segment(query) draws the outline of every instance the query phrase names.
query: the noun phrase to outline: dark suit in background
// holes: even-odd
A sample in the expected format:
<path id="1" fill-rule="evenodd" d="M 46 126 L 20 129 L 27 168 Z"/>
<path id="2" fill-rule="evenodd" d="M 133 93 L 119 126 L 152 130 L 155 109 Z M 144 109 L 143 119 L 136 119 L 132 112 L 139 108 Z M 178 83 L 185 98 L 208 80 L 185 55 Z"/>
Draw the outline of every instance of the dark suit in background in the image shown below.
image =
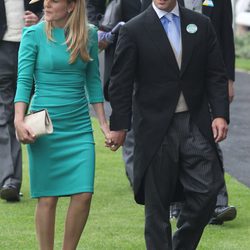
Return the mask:
<path id="1" fill-rule="evenodd" d="M 216 32 L 216 33 L 222 53 L 222 54 L 226 68 L 227 78 L 235 81 L 235 55 L 234 40 L 234 36 L 232 26 L 233 22 L 232 9 L 232 5 L 231 0 L 213 0 L 214 7 L 202 6 L 202 13 L 210 18 Z M 183 6 L 184 4 L 184 0 L 178 0 Z"/>
<path id="2" fill-rule="evenodd" d="M 110 122 L 111 129 L 115 135 L 124 134 L 124 129 L 129 129 L 131 124 L 132 106 L 132 98 L 134 90 L 133 110 L 135 142 L 134 161 L 134 188 L 135 200 L 140 204 L 145 204 L 145 236 L 147 248 L 160 250 L 181 249 L 190 250 L 196 248 L 205 226 L 209 220 L 215 206 L 217 193 L 222 183 L 222 171 L 211 127 L 211 117 L 209 108 L 211 104 L 213 117 L 229 119 L 228 97 L 226 77 L 223 62 L 215 33 L 208 18 L 180 7 L 181 32 L 182 40 L 182 60 L 180 68 L 160 20 L 151 5 L 147 10 L 123 26 L 120 32 L 113 65 L 109 90 L 109 94 L 112 111 Z M 180 181 L 184 189 L 185 203 L 177 224 L 178 229 L 171 240 L 171 227 L 168 216 L 170 203 L 173 198 L 177 181 Z M 175 113 L 177 102 L 182 91 L 188 107 L 189 112 Z M 187 31 L 188 24 L 195 24 L 198 29 L 195 33 Z M 189 144 L 189 136 L 194 143 Z M 114 143 L 117 143 L 115 136 L 113 136 Z"/>
<path id="3" fill-rule="evenodd" d="M 21 187 L 22 177 L 22 164 L 20 143 L 16 139 L 14 125 L 14 106 L 13 102 L 16 90 L 17 68 L 17 59 L 19 44 L 19 42 L 13 41 L 4 41 L 3 38 L 8 28 L 5 1 L 1 0 L 0 3 L 0 186 L 1 190 L 0 197 L 8 201 L 19 201 L 19 192 Z M 30 0 L 23 1 L 24 6 L 24 10 L 29 10 L 38 16 L 42 14 L 43 5 L 43 1 L 42 1 L 29 5 Z"/>

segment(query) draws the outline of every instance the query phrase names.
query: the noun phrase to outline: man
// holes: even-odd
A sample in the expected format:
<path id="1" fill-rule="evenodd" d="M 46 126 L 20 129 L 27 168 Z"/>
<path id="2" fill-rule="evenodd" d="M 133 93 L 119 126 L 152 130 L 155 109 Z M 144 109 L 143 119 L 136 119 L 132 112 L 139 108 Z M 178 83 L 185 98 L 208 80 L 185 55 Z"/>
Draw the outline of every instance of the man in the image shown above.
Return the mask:
<path id="1" fill-rule="evenodd" d="M 226 70 L 228 81 L 229 99 L 231 103 L 234 96 L 234 91 L 233 84 L 235 77 L 235 59 L 234 38 L 232 26 L 232 7 L 231 0 L 213 0 L 207 6 L 206 1 L 198 0 L 179 0 L 179 4 L 197 12 L 199 12 L 209 17 L 215 29 L 222 53 L 222 54 L 226 68 Z M 235 219 L 237 212 L 236 207 L 228 205 L 228 194 L 226 186 L 225 181 L 223 186 L 218 193 L 216 207 L 213 215 L 209 223 L 221 225 L 225 221 L 229 221 Z M 178 204 L 173 205 L 169 216 L 177 218 L 182 205 Z M 219 155 L 220 153 L 221 160 L 223 163 L 223 158 L 221 149 L 218 144 Z"/>
<path id="2" fill-rule="evenodd" d="M 222 56 L 212 25 L 208 18 L 186 9 L 179 7 L 176 0 L 153 0 L 153 4 L 144 12 L 124 25 L 120 31 L 111 77 L 109 92 L 112 113 L 110 120 L 112 144 L 110 146 L 113 151 L 117 150 L 124 142 L 127 129 L 130 129 L 132 110 L 132 96 L 134 90 L 133 109 L 133 125 L 135 137 L 134 164 L 134 191 L 136 203 L 145 204 L 145 237 L 147 249 L 165 250 L 170 249 L 183 249 L 187 250 L 196 249 L 203 231 L 211 216 L 215 206 L 217 193 L 223 182 L 222 166 L 217 153 L 216 143 L 226 138 L 229 115 L 229 107 L 227 83 Z M 169 206 L 175 195 L 178 180 L 182 184 L 185 202 L 179 217 L 175 234 L 171 238 L 171 225 L 168 218 Z M 211 120 L 209 105 L 213 116 Z"/>
<path id="3" fill-rule="evenodd" d="M 0 163 L 0 197 L 7 201 L 20 201 L 19 192 L 21 187 L 22 177 L 22 164 L 20 143 L 16 140 L 14 125 L 14 107 L 13 102 L 16 90 L 17 68 L 17 55 L 23 27 L 32 25 L 38 22 L 39 16 L 42 12 L 43 6 L 43 1 L 30 5 L 29 4 L 29 0 L 22 1 L 18 0 L 4 0 L 0 2 Z"/>

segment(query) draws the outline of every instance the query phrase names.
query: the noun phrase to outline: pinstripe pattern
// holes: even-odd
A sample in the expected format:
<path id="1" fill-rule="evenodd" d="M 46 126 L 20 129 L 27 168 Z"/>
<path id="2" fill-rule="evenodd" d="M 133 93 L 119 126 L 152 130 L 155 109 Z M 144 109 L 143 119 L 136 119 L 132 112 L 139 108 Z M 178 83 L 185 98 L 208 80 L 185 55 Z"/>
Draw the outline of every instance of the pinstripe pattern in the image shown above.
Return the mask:
<path id="1" fill-rule="evenodd" d="M 191 121 L 189 112 L 184 112 L 175 114 L 168 132 L 156 156 L 147 171 L 145 178 L 145 207 L 146 219 L 145 236 L 147 245 L 147 249 L 180 249 L 190 250 L 196 248 L 204 228 L 212 215 L 215 206 L 217 193 L 221 185 L 223 176 L 216 153 L 212 147 L 200 132 L 196 125 Z M 169 224 L 169 220 L 166 218 L 169 213 L 169 205 L 174 196 L 177 180 L 179 180 L 184 188 L 185 202 L 177 224 L 178 229 L 174 235 L 173 240 L 173 246 L 171 246 L 171 228 Z M 168 239 L 164 236 L 168 234 Z M 165 238 L 166 242 L 162 242 Z"/>
<path id="2" fill-rule="evenodd" d="M 223 183 L 223 185 L 218 194 L 217 197 L 216 207 L 223 207 L 228 206 L 228 194 L 226 185 L 225 180 L 224 178 Z M 223 163 L 223 168 L 224 170 L 224 166 L 223 153 L 218 143 L 217 145 L 216 143 L 218 154 L 222 163 Z"/>

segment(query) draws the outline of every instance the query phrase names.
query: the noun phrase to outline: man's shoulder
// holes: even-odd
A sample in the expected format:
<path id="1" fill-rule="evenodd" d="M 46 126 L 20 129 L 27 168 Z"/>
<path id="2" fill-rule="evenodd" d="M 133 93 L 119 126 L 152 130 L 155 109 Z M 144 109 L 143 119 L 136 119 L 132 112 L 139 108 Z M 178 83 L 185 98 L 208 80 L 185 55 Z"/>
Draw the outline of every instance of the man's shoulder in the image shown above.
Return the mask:
<path id="1" fill-rule="evenodd" d="M 145 20 L 146 14 L 147 13 L 143 12 L 138 15 L 129 20 L 125 25 L 127 28 L 131 28 L 136 27 L 143 25 L 143 24 Z"/>

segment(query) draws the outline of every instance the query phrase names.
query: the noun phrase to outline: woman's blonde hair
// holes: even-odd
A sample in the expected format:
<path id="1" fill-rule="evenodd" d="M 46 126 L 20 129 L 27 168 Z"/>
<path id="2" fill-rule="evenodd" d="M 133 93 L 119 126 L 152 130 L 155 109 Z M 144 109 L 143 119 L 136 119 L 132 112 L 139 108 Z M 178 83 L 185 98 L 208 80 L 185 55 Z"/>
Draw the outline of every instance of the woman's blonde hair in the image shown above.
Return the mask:
<path id="1" fill-rule="evenodd" d="M 75 62 L 79 54 L 83 60 L 87 62 L 91 60 L 90 56 L 88 52 L 88 35 L 89 27 L 87 19 L 85 4 L 85 0 L 67 0 L 68 3 L 75 2 L 75 6 L 73 10 L 69 15 L 66 25 L 65 24 L 66 43 L 70 52 L 70 56 L 69 63 L 71 64 Z M 46 22 L 46 33 L 49 40 L 53 41 L 52 34 L 52 23 L 50 22 Z"/>

